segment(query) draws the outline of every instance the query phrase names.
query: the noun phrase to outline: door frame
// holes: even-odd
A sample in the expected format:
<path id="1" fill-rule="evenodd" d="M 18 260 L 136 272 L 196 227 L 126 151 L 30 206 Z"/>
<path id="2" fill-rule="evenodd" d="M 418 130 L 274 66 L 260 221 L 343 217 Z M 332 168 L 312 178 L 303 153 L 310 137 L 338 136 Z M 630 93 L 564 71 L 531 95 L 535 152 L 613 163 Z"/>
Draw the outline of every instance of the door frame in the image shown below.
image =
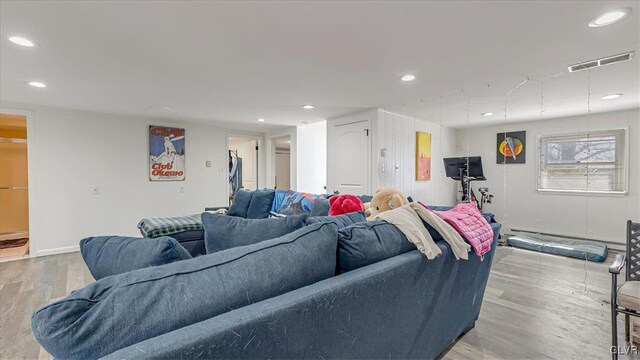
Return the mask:
<path id="1" fill-rule="evenodd" d="M 35 139 L 36 135 L 35 128 L 35 119 L 33 111 L 22 109 L 4 107 L 0 107 L 0 113 L 4 114 L 24 116 L 26 117 L 27 134 L 27 153 L 28 189 L 28 194 L 29 242 L 29 253 L 28 257 L 32 258 L 38 256 L 38 232 L 33 230 L 38 228 L 34 226 L 36 217 L 34 208 L 35 200 L 34 192 L 35 186 L 35 178 L 34 174 L 35 166 L 34 155 L 36 147 L 35 146 Z"/>
<path id="2" fill-rule="evenodd" d="M 263 137 L 256 135 L 248 134 L 244 134 L 240 132 L 227 132 L 225 139 L 225 158 L 226 190 L 226 194 L 225 196 L 228 201 L 229 193 L 229 177 L 228 160 L 229 142 L 229 138 L 232 137 L 243 138 L 256 141 L 258 146 L 256 167 L 257 165 L 256 174 L 256 189 L 260 189 L 260 187 L 264 181 L 264 177 L 260 175 L 263 170 L 264 164 L 264 150 Z"/>
<path id="3" fill-rule="evenodd" d="M 292 186 L 294 176 L 293 172 L 295 171 L 292 164 L 293 156 L 293 148 L 294 140 L 292 134 L 288 132 L 269 136 L 270 137 L 271 147 L 270 155 L 272 160 L 271 163 L 271 175 L 273 179 L 273 188 L 277 188 L 277 181 L 276 177 L 277 171 L 277 149 L 275 145 L 275 140 L 279 138 L 288 137 L 289 139 L 289 186 L 290 190 L 295 186 Z"/>
<path id="4" fill-rule="evenodd" d="M 268 140 L 270 145 L 269 148 L 270 151 L 268 155 L 269 159 L 269 171 L 265 174 L 271 178 L 266 180 L 267 187 L 273 185 L 271 188 L 275 188 L 276 184 L 275 182 L 276 166 L 276 154 L 275 139 L 288 136 L 290 141 L 290 186 L 291 190 L 297 190 L 297 184 L 297 130 L 291 130 L 268 135 Z"/>
<path id="5" fill-rule="evenodd" d="M 364 112 L 333 119 L 327 121 L 327 192 L 331 192 L 335 191 L 335 173 L 334 166 L 336 162 L 334 148 L 331 143 L 335 138 L 336 127 L 339 127 L 356 123 L 363 122 L 367 123 L 368 134 L 367 139 L 366 179 L 365 194 L 372 194 L 372 164 L 371 164 L 373 144 L 373 137 L 377 135 L 373 128 L 375 124 L 374 117 L 374 112 L 370 111 Z"/>

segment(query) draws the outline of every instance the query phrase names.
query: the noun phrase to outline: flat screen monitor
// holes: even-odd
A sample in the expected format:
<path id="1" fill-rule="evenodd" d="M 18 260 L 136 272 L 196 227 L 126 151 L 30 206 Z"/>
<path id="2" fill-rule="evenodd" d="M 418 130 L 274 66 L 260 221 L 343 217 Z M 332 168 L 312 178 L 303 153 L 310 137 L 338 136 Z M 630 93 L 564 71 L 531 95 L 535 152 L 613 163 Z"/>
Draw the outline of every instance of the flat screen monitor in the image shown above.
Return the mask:
<path id="1" fill-rule="evenodd" d="M 480 180 L 485 179 L 483 173 L 482 161 L 480 156 L 475 156 L 471 157 L 463 157 L 445 158 L 443 159 L 445 168 L 446 176 L 452 178 L 456 179 L 460 179 L 460 169 L 464 170 L 468 170 L 467 176 Z"/>

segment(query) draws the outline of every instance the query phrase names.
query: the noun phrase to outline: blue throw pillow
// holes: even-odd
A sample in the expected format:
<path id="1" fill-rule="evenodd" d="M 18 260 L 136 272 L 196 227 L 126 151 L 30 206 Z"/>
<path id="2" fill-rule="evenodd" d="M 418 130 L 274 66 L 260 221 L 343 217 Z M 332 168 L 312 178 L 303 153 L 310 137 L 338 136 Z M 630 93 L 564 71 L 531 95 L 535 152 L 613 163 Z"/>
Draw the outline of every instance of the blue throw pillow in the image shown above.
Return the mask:
<path id="1" fill-rule="evenodd" d="M 259 219 L 268 218 L 270 214 L 271 209 L 275 194 L 275 190 L 270 190 L 266 189 L 264 190 L 258 190 L 254 192 L 247 210 L 246 218 L 251 219 Z"/>
<path id="2" fill-rule="evenodd" d="M 344 228 L 339 231 L 339 242 L 338 247 L 340 272 L 345 272 L 359 268 L 416 249 L 415 245 L 408 240 L 404 234 L 396 226 L 384 221 L 374 221 L 370 222 L 358 223 Z"/>
<path id="3" fill-rule="evenodd" d="M 304 228 L 283 237 L 162 266 L 143 269 L 105 278 L 72 293 L 64 299 L 44 307 L 34 314 L 31 322 L 33 333 L 38 341 L 55 359 L 91 359 L 100 358 L 126 347 L 214 317 L 221 314 L 310 285 L 333 276 L 336 262 L 337 228 L 332 224 L 318 224 Z"/>
<path id="4" fill-rule="evenodd" d="M 241 190 L 237 191 L 234 199 L 226 214 L 232 216 L 240 217 L 242 218 L 246 218 L 252 197 L 254 193 L 253 191 Z"/>
<path id="5" fill-rule="evenodd" d="M 315 216 L 328 216 L 329 211 L 330 207 L 329 200 L 328 198 L 320 198 L 320 197 L 315 199 L 313 206 L 311 210 L 310 216 L 314 217 Z"/>
<path id="6" fill-rule="evenodd" d="M 202 220 L 205 231 L 205 246 L 208 254 L 235 247 L 248 245 L 279 237 L 292 232 L 304 226 L 307 215 L 290 216 L 281 218 L 253 219 L 246 219 L 229 216 L 223 216 L 207 213 L 202 213 Z"/>
<path id="7" fill-rule="evenodd" d="M 188 251 L 181 246 L 175 239 L 169 237 L 151 238 L 140 238 L 113 236 L 88 237 L 80 241 L 80 251 L 85 262 L 93 277 L 97 280 L 105 277 L 143 268 L 162 265 L 192 258 Z"/>
<path id="8" fill-rule="evenodd" d="M 325 223 L 329 222 L 337 224 L 339 229 L 358 223 L 367 221 L 364 212 L 354 212 L 335 216 L 321 216 L 309 217 L 307 220 L 307 224 L 321 223 Z"/>

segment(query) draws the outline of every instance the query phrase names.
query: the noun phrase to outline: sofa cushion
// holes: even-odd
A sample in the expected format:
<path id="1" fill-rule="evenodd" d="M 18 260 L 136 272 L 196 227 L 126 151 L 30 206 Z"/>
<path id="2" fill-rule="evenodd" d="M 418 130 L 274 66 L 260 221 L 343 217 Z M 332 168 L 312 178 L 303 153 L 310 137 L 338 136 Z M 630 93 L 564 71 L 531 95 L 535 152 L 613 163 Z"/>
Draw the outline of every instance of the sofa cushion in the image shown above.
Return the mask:
<path id="1" fill-rule="evenodd" d="M 268 218 L 270 214 L 269 213 L 271 209 L 275 194 L 275 190 L 270 190 L 266 189 L 264 190 L 260 190 L 254 191 L 249 204 L 247 211 L 246 218 L 251 219 L 257 219 Z"/>
<path id="2" fill-rule="evenodd" d="M 314 200 L 313 206 L 311 210 L 310 216 L 328 216 L 329 208 L 330 210 L 329 199 L 327 198 L 322 198 L 320 197 Z"/>
<path id="3" fill-rule="evenodd" d="M 194 215 L 174 216 L 168 217 L 146 218 L 142 219 L 137 225 L 143 237 L 152 238 L 171 235 L 173 237 L 174 234 L 187 231 L 202 231 L 203 229 L 199 213 Z"/>
<path id="4" fill-rule="evenodd" d="M 307 219 L 307 224 L 321 223 L 325 223 L 329 222 L 334 223 L 341 229 L 350 225 L 361 222 L 367 222 L 364 212 L 354 212 L 335 216 L 312 216 Z"/>
<path id="5" fill-rule="evenodd" d="M 254 192 L 246 190 L 237 191 L 234 199 L 226 214 L 232 216 L 240 217 L 246 219 L 249 206 Z"/>
<path id="6" fill-rule="evenodd" d="M 113 236 L 87 237 L 80 241 L 80 251 L 85 262 L 93 277 L 97 280 L 105 277 L 143 268 L 162 265 L 181 260 L 191 259 L 193 257 L 174 239 L 169 237 L 151 238 L 140 238 Z"/>
<path id="7" fill-rule="evenodd" d="M 205 246 L 208 254 L 235 247 L 243 246 L 278 237 L 292 232 L 304 226 L 307 215 L 289 216 L 281 218 L 253 219 L 245 219 L 237 217 L 215 215 L 207 213 L 202 213 L 202 219 L 205 230 Z"/>
<path id="8" fill-rule="evenodd" d="M 339 231 L 339 242 L 338 246 L 339 260 L 339 269 L 341 273 L 356 269 L 415 249 L 417 249 L 396 226 L 384 221 L 372 221 L 359 223 L 345 227 Z"/>
<path id="9" fill-rule="evenodd" d="M 163 266 L 143 269 L 105 278 L 74 292 L 67 297 L 37 311 L 32 318 L 32 329 L 36 338 L 44 348 L 56 358 L 65 359 L 85 359 L 102 357 L 122 348 L 263 300 L 327 279 L 334 274 L 337 239 L 337 227 L 333 224 L 315 224 L 279 238 Z"/>

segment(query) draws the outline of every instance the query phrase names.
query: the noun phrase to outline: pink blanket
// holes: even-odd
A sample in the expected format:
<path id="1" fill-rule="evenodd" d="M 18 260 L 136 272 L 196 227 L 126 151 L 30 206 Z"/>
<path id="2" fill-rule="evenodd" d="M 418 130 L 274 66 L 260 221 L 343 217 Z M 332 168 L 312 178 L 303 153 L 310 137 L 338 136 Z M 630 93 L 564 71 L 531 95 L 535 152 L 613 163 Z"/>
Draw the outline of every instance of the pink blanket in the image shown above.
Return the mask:
<path id="1" fill-rule="evenodd" d="M 475 204 L 471 203 L 459 204 L 447 211 L 435 211 L 433 212 L 448 223 L 454 228 L 467 240 L 474 250 L 477 255 L 481 256 L 490 251 L 494 236 L 492 228 L 477 208 Z"/>

